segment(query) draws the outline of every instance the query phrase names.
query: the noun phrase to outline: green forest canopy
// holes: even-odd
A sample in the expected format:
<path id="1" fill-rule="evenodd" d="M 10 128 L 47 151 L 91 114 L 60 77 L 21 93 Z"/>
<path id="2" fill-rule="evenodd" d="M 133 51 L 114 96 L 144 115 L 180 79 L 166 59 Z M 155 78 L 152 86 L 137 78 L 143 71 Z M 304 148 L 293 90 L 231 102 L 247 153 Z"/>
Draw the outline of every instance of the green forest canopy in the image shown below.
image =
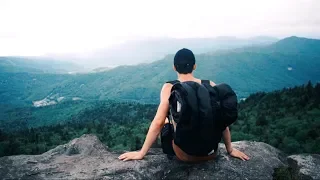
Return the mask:
<path id="1" fill-rule="evenodd" d="M 85 133 L 92 133 L 97 135 L 103 143 L 114 150 L 135 150 L 141 147 L 151 121 L 156 111 L 157 105 L 153 104 L 145 104 L 130 102 L 105 101 L 107 102 L 96 102 L 79 110 L 76 115 L 66 116 L 67 120 L 59 121 L 53 122 L 49 125 L 32 128 L 22 128 L 9 132 L 0 129 L 0 156 L 20 154 L 37 154 L 42 153 L 60 144 L 66 143 L 72 139 L 80 136 Z M 262 92 L 255 93 L 251 95 L 245 100 L 239 103 L 239 118 L 231 127 L 232 141 L 245 140 L 263 141 L 290 154 L 295 153 L 319 153 L 320 145 L 320 110 L 320 83 L 313 86 L 310 81 L 308 84 L 290 88 L 286 88 L 268 93 Z M 31 112 L 22 108 L 14 111 L 22 117 L 23 121 L 28 121 L 30 117 L 34 117 Z M 47 116 L 42 112 L 35 115 Z M 51 110 L 51 107 L 47 109 L 49 115 Z M 42 111 L 47 110 L 44 107 Z M 65 112 L 61 114 L 69 114 Z"/>

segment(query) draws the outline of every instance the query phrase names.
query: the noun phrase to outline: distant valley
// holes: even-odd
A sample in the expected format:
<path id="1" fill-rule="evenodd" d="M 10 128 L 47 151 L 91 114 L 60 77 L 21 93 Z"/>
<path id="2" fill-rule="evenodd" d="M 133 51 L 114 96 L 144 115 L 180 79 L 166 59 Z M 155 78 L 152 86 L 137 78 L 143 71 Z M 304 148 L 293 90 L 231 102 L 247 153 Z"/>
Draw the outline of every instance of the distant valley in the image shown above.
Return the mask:
<path id="1" fill-rule="evenodd" d="M 88 100 L 105 100 L 109 99 L 125 101 L 133 101 L 151 103 L 157 103 L 159 100 L 159 93 L 163 82 L 177 78 L 172 68 L 173 55 L 167 55 L 164 59 L 149 63 L 134 65 L 125 65 L 112 68 L 99 68 L 92 71 L 93 73 L 32 73 L 32 71 L 17 71 L 0 71 L 0 84 L 1 88 L 0 92 L 2 104 L 19 104 L 32 105 L 41 103 L 46 104 L 55 104 L 59 102 L 77 99 Z M 310 80 L 314 82 L 320 82 L 320 40 L 309 39 L 296 37 L 290 37 L 279 41 L 270 45 L 246 47 L 205 53 L 196 55 L 197 63 L 197 68 L 195 75 L 204 79 L 210 79 L 215 82 L 220 83 L 224 82 L 230 84 L 235 90 L 239 98 L 245 98 L 250 94 L 259 91 L 270 91 L 286 87 L 290 87 L 305 83 Z M 2 62 L 0 68 L 5 69 Z M 29 63 L 26 59 L 23 63 Z"/>
<path id="2" fill-rule="evenodd" d="M 57 104 L 38 108 L 34 107 L 0 105 L 0 156 L 19 154 L 40 154 L 55 146 L 68 141 L 85 133 L 91 133 L 95 134 L 110 148 L 114 150 L 135 150 L 140 149 L 145 138 L 146 133 L 157 109 L 157 105 L 141 103 L 112 101 L 79 101 L 63 101 Z M 262 141 L 280 149 L 287 153 L 319 153 L 320 143 L 320 117 L 320 83 L 314 84 L 308 83 L 291 88 L 287 88 L 267 93 L 261 92 L 252 94 L 244 101 L 240 101 L 239 106 L 239 116 L 237 121 L 230 127 L 233 141 L 243 140 L 254 141 Z M 154 146 L 160 146 L 158 141 Z"/>
<path id="3" fill-rule="evenodd" d="M 67 61 L 57 60 L 51 58 L 37 57 L 1 57 L 0 55 L 0 73 L 28 73 L 41 74 L 45 73 L 50 74 L 65 74 L 74 71 L 84 71 L 84 68 L 81 66 Z"/>
<path id="4" fill-rule="evenodd" d="M 148 126 L 154 115 L 159 99 L 159 92 L 164 82 L 176 79 L 176 75 L 172 68 L 174 54 L 168 54 L 162 59 L 147 63 L 142 63 L 135 65 L 123 65 L 115 67 L 103 66 L 89 70 L 70 62 L 45 59 L 16 57 L 0 57 L 0 156 L 24 153 L 28 154 L 41 153 L 56 145 L 85 133 L 96 133 L 108 146 L 118 150 L 139 148 L 145 136 Z M 210 79 L 217 83 L 229 83 L 236 92 L 240 103 L 239 120 L 232 126 L 233 140 L 245 139 L 250 140 L 264 141 L 289 153 L 296 152 L 316 152 L 319 147 L 319 134 L 316 130 L 319 126 L 319 120 L 320 54 L 320 40 L 295 37 L 289 37 L 271 44 L 244 46 L 231 49 L 210 50 L 204 53 L 196 53 L 197 68 L 194 74 L 203 79 Z"/>
<path id="5" fill-rule="evenodd" d="M 129 41 L 115 45 L 109 48 L 103 48 L 92 52 L 80 54 L 58 54 L 60 55 L 50 54 L 46 56 L 58 59 L 62 59 L 77 63 L 89 69 L 94 69 L 102 66 L 111 67 L 122 65 L 135 65 L 141 63 L 150 63 L 164 58 L 168 54 L 173 54 L 180 49 L 186 47 L 193 50 L 194 54 L 199 54 L 214 51 L 225 50 L 249 46 L 257 46 L 270 44 L 275 42 L 279 39 L 266 36 L 261 36 L 249 38 L 239 38 L 235 37 L 221 36 L 222 37 L 210 38 L 187 38 L 183 39 L 171 38 L 143 38 Z"/>

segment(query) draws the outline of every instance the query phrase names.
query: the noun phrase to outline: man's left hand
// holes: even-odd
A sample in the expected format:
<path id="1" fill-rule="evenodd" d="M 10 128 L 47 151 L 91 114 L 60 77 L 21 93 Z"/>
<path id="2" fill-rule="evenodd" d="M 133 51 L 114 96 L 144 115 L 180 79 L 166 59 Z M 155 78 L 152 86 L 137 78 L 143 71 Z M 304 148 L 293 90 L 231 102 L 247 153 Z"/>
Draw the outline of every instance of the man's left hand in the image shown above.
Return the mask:
<path id="1" fill-rule="evenodd" d="M 247 155 L 240 151 L 234 148 L 233 149 L 230 154 L 230 156 L 241 159 L 241 160 L 246 161 L 250 159 Z"/>

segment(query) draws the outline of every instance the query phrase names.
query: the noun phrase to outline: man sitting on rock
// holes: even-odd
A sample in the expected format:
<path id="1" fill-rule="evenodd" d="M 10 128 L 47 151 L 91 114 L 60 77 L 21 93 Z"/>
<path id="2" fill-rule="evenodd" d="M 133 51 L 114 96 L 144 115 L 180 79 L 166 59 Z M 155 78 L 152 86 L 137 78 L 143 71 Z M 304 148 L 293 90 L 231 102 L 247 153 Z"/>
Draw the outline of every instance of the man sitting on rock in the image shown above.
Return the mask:
<path id="1" fill-rule="evenodd" d="M 169 155 L 168 157 L 176 156 L 179 160 L 187 162 L 196 162 L 214 159 L 217 155 L 218 151 L 218 144 L 223 137 L 227 153 L 231 156 L 243 160 L 249 160 L 248 156 L 242 152 L 232 147 L 230 131 L 228 126 L 234 122 L 237 118 L 237 99 L 235 94 L 229 85 L 223 84 L 217 85 L 211 81 L 207 80 L 201 80 L 194 77 L 192 73 L 196 69 L 195 58 L 194 54 L 189 50 L 184 48 L 178 51 L 175 56 L 173 69 L 177 72 L 178 80 L 168 82 L 163 85 L 160 95 L 160 103 L 156 114 L 151 124 L 144 143 L 142 149 L 138 151 L 124 153 L 117 158 L 124 161 L 143 159 L 152 145 L 156 140 L 160 133 L 163 152 Z"/>

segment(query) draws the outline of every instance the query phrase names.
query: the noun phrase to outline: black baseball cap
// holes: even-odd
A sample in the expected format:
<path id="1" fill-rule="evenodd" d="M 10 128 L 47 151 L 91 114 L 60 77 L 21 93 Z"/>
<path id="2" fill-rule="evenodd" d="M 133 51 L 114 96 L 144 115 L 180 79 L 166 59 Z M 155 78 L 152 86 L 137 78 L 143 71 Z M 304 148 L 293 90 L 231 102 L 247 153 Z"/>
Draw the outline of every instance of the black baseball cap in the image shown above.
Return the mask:
<path id="1" fill-rule="evenodd" d="M 188 66 L 193 66 L 195 63 L 195 57 L 192 51 L 188 49 L 184 48 L 182 49 L 181 49 L 175 54 L 174 61 L 174 65 L 178 65 L 179 67 L 179 65 Z"/>

